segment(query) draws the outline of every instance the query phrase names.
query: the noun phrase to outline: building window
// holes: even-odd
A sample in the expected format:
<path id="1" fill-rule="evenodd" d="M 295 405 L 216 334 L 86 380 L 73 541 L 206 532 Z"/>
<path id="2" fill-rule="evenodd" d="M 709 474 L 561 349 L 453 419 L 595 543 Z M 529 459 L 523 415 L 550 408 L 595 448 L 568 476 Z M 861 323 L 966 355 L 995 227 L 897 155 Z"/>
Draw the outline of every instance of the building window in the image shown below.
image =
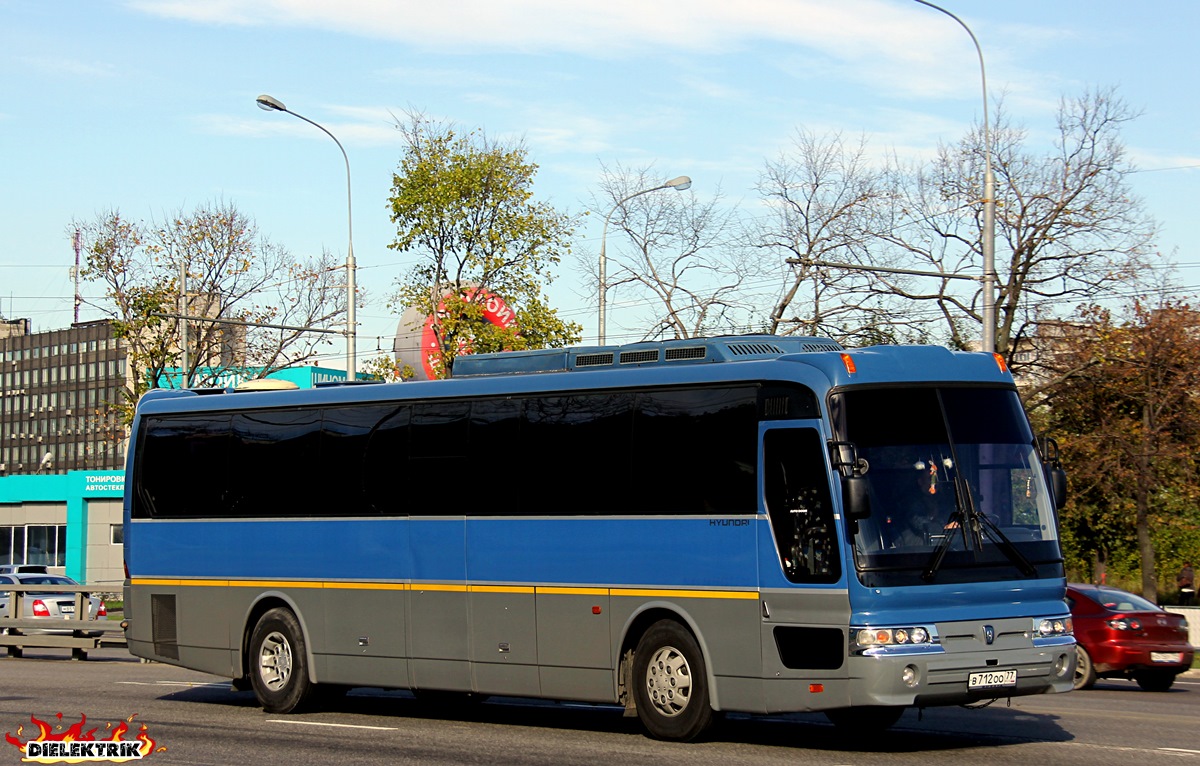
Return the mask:
<path id="1" fill-rule="evenodd" d="M 110 525 L 110 540 L 112 545 L 123 545 L 123 524 L 117 523 Z"/>
<path id="2" fill-rule="evenodd" d="M 17 526 L 0 526 L 0 563 L 9 564 L 40 564 L 53 567 L 65 567 L 66 525 L 19 525 Z"/>

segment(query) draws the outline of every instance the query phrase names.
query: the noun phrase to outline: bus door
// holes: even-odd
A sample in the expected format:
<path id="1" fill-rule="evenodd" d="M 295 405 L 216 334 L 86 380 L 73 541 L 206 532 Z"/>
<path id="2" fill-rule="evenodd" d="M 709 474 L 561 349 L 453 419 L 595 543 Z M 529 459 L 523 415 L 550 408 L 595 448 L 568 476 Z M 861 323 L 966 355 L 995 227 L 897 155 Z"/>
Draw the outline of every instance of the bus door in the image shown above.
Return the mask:
<path id="1" fill-rule="evenodd" d="M 833 492 L 840 485 L 830 468 L 821 422 L 794 421 L 787 427 L 769 427 L 762 431 L 762 498 L 770 534 L 760 536 L 760 584 L 762 600 L 762 646 L 764 690 L 767 711 L 828 708 L 849 704 L 846 683 L 847 634 L 850 610 L 845 582 L 841 540 Z"/>

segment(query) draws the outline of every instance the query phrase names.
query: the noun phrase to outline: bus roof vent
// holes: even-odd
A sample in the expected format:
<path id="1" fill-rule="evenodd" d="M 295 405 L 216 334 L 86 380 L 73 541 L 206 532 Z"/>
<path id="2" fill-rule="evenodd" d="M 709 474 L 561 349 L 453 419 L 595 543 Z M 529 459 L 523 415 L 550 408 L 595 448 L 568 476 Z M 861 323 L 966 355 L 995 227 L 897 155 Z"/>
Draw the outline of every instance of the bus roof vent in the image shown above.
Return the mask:
<path id="1" fill-rule="evenodd" d="M 620 364 L 639 364 L 659 361 L 659 350 L 656 348 L 652 349 L 643 349 L 624 351 L 620 352 Z"/>
<path id="2" fill-rule="evenodd" d="M 665 349 L 665 361 L 701 360 L 707 357 L 707 349 L 703 346 L 691 346 L 689 347 L 669 347 Z"/>
<path id="3" fill-rule="evenodd" d="M 840 351 L 844 350 L 840 344 L 830 339 L 807 339 L 801 346 L 802 352 L 813 352 Z"/>
<path id="4" fill-rule="evenodd" d="M 780 355 L 785 353 L 782 349 L 771 343 L 758 342 L 748 343 L 739 343 L 735 342 L 728 344 L 728 348 L 731 354 L 735 356 L 741 356 L 752 355 L 756 356 L 771 355 Z"/>
<path id="5" fill-rule="evenodd" d="M 575 359 L 575 368 L 583 367 L 610 366 L 614 363 L 615 356 L 613 352 L 602 352 L 600 353 L 586 353 L 577 355 Z"/>
<path id="6" fill-rule="evenodd" d="M 762 335 L 729 336 L 637 342 L 622 346 L 593 346 L 568 349 L 545 349 L 528 351 L 473 354 L 458 357 L 452 367 L 455 378 L 557 372 L 596 372 L 664 365 L 727 363 L 774 359 L 783 356 L 804 353 L 842 351 L 842 346 L 830 338 Z"/>

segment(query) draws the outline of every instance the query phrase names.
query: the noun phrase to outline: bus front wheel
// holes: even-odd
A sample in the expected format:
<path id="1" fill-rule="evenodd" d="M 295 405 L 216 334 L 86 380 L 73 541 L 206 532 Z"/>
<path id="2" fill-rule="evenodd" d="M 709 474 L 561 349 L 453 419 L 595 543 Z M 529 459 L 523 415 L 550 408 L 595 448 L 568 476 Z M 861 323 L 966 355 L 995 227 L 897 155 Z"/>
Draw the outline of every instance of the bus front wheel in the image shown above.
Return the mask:
<path id="1" fill-rule="evenodd" d="M 257 698 L 267 713 L 288 713 L 301 709 L 313 694 L 314 686 L 309 680 L 303 632 L 295 615 L 286 608 L 274 608 L 264 614 L 254 628 L 250 642 L 251 682 Z"/>
<path id="2" fill-rule="evenodd" d="M 713 711 L 710 705 L 706 669 L 703 656 L 694 637 L 678 623 L 670 620 L 663 620 L 652 625 L 641 638 L 635 651 L 633 662 L 633 685 L 638 716 L 643 726 L 652 737 L 665 740 L 693 741 L 708 728 L 713 719 Z"/>

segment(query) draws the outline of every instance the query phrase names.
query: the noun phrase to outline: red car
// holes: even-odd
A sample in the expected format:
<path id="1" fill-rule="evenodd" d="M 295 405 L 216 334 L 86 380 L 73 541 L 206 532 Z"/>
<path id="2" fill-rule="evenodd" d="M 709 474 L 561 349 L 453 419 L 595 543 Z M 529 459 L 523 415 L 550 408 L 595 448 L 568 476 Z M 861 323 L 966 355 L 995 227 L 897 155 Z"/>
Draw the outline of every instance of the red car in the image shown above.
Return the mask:
<path id="1" fill-rule="evenodd" d="M 1070 583 L 1067 588 L 1067 601 L 1070 606 L 1077 645 L 1077 663 L 1074 686 L 1076 690 L 1091 688 L 1099 678 L 1131 678 L 1145 691 L 1166 691 L 1171 687 L 1177 675 L 1191 668 L 1195 650 L 1188 642 L 1188 623 L 1181 615 L 1170 613 L 1141 597 L 1113 587 Z"/>

